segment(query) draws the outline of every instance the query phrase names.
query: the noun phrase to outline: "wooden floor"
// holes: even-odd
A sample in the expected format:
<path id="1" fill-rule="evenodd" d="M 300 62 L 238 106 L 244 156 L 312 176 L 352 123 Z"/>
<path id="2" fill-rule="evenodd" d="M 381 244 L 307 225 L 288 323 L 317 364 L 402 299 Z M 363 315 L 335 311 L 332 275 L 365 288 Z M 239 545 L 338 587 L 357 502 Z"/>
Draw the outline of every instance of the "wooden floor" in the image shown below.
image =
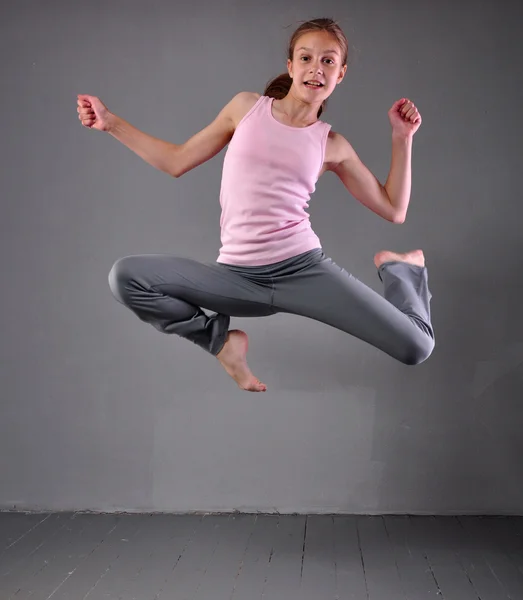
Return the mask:
<path id="1" fill-rule="evenodd" d="M 217 515 L 123 515 L 67 513 L 39 514 L 0 513 L 0 600 L 131 600 L 252 600 L 321 600 L 334 599 L 375 600 L 487 600 L 523 600 L 523 517 L 416 517 Z"/>

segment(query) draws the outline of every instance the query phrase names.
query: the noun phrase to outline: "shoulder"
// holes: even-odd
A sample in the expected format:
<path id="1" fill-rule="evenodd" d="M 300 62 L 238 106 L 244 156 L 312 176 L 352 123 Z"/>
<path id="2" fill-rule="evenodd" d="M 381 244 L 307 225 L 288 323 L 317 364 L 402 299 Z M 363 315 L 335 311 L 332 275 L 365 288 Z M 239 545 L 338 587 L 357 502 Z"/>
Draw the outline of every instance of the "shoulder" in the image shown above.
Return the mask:
<path id="1" fill-rule="evenodd" d="M 252 108 L 261 97 L 262 96 L 258 93 L 246 91 L 242 91 L 235 95 L 228 104 L 229 111 L 235 127 Z"/>
<path id="2" fill-rule="evenodd" d="M 344 136 L 337 132 L 331 129 L 328 134 L 325 155 L 325 166 L 326 170 L 335 170 L 338 165 L 344 161 L 352 158 L 355 156 L 355 152 L 352 146 Z"/>
<path id="3" fill-rule="evenodd" d="M 237 103 L 250 103 L 254 104 L 261 96 L 259 93 L 246 91 L 243 91 L 238 93 L 234 96 L 232 100 Z"/>

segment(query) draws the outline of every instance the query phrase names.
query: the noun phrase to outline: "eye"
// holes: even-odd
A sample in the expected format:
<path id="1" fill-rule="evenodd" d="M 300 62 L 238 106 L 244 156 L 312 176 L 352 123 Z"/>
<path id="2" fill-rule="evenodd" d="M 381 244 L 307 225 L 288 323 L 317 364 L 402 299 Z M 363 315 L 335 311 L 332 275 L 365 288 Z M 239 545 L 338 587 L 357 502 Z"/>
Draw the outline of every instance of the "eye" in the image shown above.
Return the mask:
<path id="1" fill-rule="evenodd" d="M 334 63 L 333 59 L 327 58 L 325 58 L 324 61 L 325 61 L 329 64 L 334 64 Z M 309 57 L 307 56 L 301 56 L 300 59 L 301 61 L 308 60 Z"/>

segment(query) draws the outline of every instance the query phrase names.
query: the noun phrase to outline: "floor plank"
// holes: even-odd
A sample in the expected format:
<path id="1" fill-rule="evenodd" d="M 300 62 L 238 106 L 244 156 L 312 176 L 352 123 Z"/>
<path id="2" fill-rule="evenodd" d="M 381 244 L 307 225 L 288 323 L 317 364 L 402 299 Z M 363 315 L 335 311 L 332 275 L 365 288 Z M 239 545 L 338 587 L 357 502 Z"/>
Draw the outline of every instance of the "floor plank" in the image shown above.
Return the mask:
<path id="1" fill-rule="evenodd" d="M 478 517 L 283 515 L 226 514 L 222 515 L 98 514 L 64 513 L 38 514 L 0 513 L 0 600 L 165 600 L 169 599 L 218 600 L 317 600 L 518 600 L 523 597 L 523 519 L 519 517 Z"/>

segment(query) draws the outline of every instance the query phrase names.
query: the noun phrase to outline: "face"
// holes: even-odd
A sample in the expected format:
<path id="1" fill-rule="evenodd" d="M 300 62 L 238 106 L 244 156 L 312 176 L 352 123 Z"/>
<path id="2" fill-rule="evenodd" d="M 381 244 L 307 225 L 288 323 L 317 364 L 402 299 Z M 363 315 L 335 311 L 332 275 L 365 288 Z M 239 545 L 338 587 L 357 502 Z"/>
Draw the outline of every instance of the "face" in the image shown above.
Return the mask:
<path id="1" fill-rule="evenodd" d="M 289 74 L 293 78 L 293 83 L 299 94 L 311 99 L 317 99 L 322 101 L 330 95 L 338 84 L 342 81 L 347 69 L 347 65 L 342 65 L 342 58 L 341 49 L 335 38 L 326 32 L 311 32 L 301 36 L 297 41 L 294 50 L 293 60 L 287 63 Z"/>

